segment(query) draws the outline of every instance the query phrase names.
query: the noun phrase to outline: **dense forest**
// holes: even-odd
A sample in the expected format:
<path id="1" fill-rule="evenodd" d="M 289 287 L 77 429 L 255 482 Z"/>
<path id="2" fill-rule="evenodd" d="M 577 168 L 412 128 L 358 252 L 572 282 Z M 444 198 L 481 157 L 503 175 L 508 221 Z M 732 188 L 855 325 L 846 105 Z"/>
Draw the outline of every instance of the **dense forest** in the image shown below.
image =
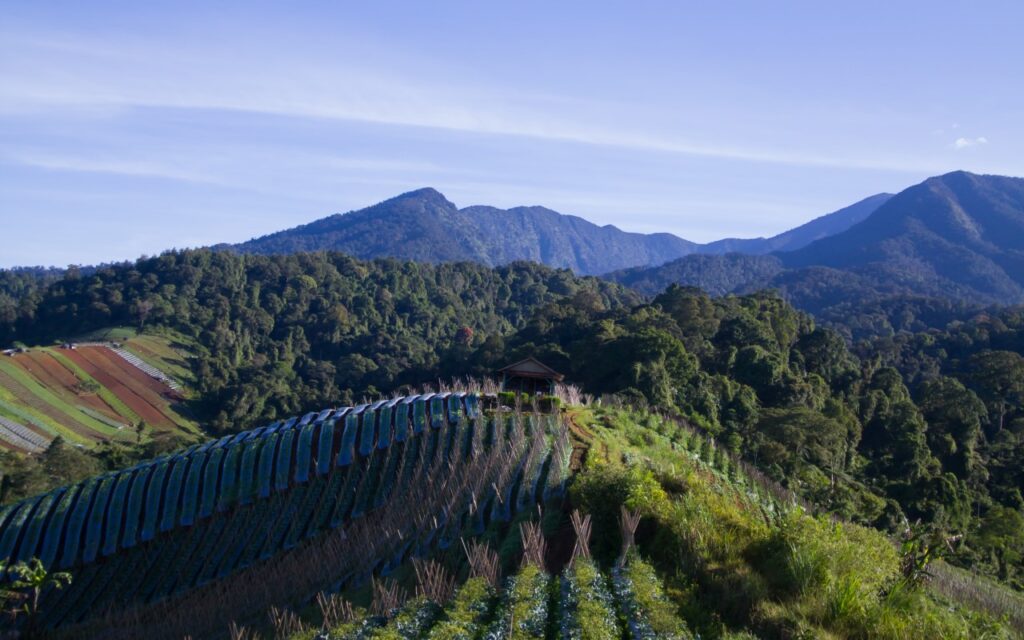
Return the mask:
<path id="1" fill-rule="evenodd" d="M 197 386 L 192 411 L 214 433 L 238 430 L 269 420 L 441 378 L 482 374 L 523 355 L 535 355 L 593 395 L 609 394 L 675 416 L 713 435 L 718 445 L 740 454 L 804 497 L 848 519 L 896 532 L 915 520 L 950 539 L 955 561 L 994 575 L 1017 588 L 1024 588 L 1024 442 L 1024 312 L 1018 309 L 970 315 L 912 300 L 877 311 L 887 318 L 902 317 L 909 332 L 847 332 L 846 338 L 770 293 L 712 298 L 701 291 L 673 286 L 649 301 L 615 284 L 523 262 L 495 269 L 466 263 L 427 265 L 389 260 L 366 262 L 331 253 L 261 256 L 186 250 L 68 277 L 0 296 L 0 342 L 46 343 L 114 324 L 170 328 L 194 338 L 200 346 L 192 361 Z M 152 450 L 128 452 L 108 447 L 91 458 L 65 446 L 32 462 L 8 458 L 8 469 L 20 465 L 3 498 L 10 500 L 38 489 L 48 476 L 56 482 L 101 466 L 113 467 Z"/>
<path id="2" fill-rule="evenodd" d="M 714 299 L 696 290 L 672 287 L 648 304 L 601 312 L 572 305 L 552 304 L 540 310 L 525 329 L 501 343 L 484 344 L 475 354 L 480 372 L 499 359 L 533 353 L 594 393 L 615 392 L 652 406 L 678 413 L 810 500 L 846 518 L 894 531 L 915 520 L 961 537 L 958 553 L 962 561 L 984 568 L 1021 588 L 1024 539 L 1024 356 L 1024 313 L 1018 309 L 954 324 L 950 328 L 863 342 L 852 352 L 837 331 L 816 327 L 813 320 L 770 293 Z"/>
<path id="3" fill-rule="evenodd" d="M 495 269 L 469 263 L 432 265 L 386 260 L 364 262 L 339 254 L 307 254 L 267 257 L 202 251 L 171 252 L 133 264 L 101 268 L 86 276 L 71 270 L 65 279 L 46 286 L 24 286 L 25 296 L 0 298 L 0 343 L 47 344 L 110 325 L 131 325 L 140 328 L 170 327 L 196 339 L 201 348 L 194 359 L 197 399 L 193 410 L 213 432 L 242 429 L 314 406 L 349 402 L 407 385 L 436 379 L 442 362 L 489 337 L 507 335 L 524 326 L 535 310 L 548 303 L 583 298 L 602 309 L 631 306 L 639 301 L 638 295 L 617 285 L 529 263 L 518 263 Z"/>

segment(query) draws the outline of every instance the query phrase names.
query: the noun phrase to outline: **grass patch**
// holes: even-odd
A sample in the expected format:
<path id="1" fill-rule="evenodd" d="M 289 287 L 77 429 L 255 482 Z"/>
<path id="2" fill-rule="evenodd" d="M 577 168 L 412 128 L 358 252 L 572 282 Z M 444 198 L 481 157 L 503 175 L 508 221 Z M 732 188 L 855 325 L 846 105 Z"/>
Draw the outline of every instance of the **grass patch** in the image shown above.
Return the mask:
<path id="1" fill-rule="evenodd" d="M 138 334 L 137 330 L 131 327 L 122 326 L 98 329 L 67 339 L 68 342 L 97 342 L 124 341 L 134 337 Z"/>
<path id="2" fill-rule="evenodd" d="M 1011 638 L 1012 632 L 992 618 L 936 597 L 930 590 L 909 588 L 902 581 L 894 544 L 877 530 L 812 516 L 760 490 L 721 454 L 699 437 L 683 446 L 683 437 L 694 439 L 658 417 L 610 409 L 596 410 L 587 426 L 609 451 L 607 458 L 592 457 L 571 484 L 572 501 L 594 517 L 594 537 L 591 546 L 595 553 L 613 554 L 620 544 L 615 515 L 622 504 L 644 515 L 636 539 L 659 573 L 667 577 L 668 593 L 689 624 L 702 638 L 759 637 L 867 638 Z"/>

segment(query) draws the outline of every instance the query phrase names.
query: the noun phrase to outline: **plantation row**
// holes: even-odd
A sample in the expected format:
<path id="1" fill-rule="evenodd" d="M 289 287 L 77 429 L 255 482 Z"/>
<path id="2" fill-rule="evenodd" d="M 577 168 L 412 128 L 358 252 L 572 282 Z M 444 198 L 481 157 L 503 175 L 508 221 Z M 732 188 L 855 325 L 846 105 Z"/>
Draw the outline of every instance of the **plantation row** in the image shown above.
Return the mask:
<path id="1" fill-rule="evenodd" d="M 46 439 L 23 425 L 0 416 L 0 439 L 16 447 L 33 453 L 37 453 L 45 450 L 49 443 Z"/>
<path id="2" fill-rule="evenodd" d="M 419 402 L 412 398 L 304 416 L 214 441 L 122 471 L 90 480 L 9 506 L 0 517 L 0 558 L 23 561 L 38 556 L 45 565 L 66 569 L 95 561 L 98 553 L 106 556 L 154 538 L 156 534 L 193 523 L 235 505 L 268 498 L 272 490 L 283 491 L 293 483 L 307 483 L 311 473 L 324 476 L 332 466 L 345 467 L 353 462 L 357 445 L 361 456 L 368 456 L 374 447 L 387 448 L 391 441 L 392 420 L 386 418 L 378 430 L 378 408 L 385 414 L 409 412 L 411 405 L 415 430 L 423 431 L 427 403 L 439 408 L 446 400 L 440 396 Z M 408 422 L 398 415 L 396 441 L 404 441 Z M 452 395 L 449 404 L 459 408 L 461 398 Z M 341 437 L 334 441 L 340 423 Z"/>
<path id="3" fill-rule="evenodd" d="M 182 385 L 159 369 L 146 362 L 140 357 L 121 347 L 110 347 L 111 350 L 128 362 L 148 375 L 162 382 L 175 391 L 182 392 Z"/>
<path id="4" fill-rule="evenodd" d="M 46 594 L 47 622 L 52 626 L 151 603 L 260 565 L 289 550 L 341 556 L 320 579 L 328 584 L 392 566 L 407 554 L 449 544 L 467 529 L 482 529 L 490 518 L 509 518 L 515 509 L 562 485 L 566 460 L 552 471 L 549 432 L 558 431 L 552 417 L 507 415 L 483 420 L 477 395 L 445 393 L 406 397 L 350 408 L 326 410 L 231 436 L 14 504 L 0 513 L 0 559 L 23 560 L 36 556 L 49 568 L 70 569 L 76 577 L 70 589 Z M 370 514 L 395 521 L 357 549 L 341 550 L 355 538 L 353 526 Z M 324 585 L 295 586 L 317 590 Z M 322 536 L 337 529 L 339 536 Z"/>
<path id="5" fill-rule="evenodd" d="M 499 585 L 483 576 L 471 577 L 448 597 L 444 590 L 438 594 L 436 585 L 420 584 L 415 597 L 388 610 L 370 616 L 358 610 L 347 610 L 350 620 L 336 623 L 326 631 L 292 630 L 287 640 L 409 640 L 422 638 L 429 640 L 500 640 L 554 638 L 562 640 L 688 640 L 693 636 L 664 593 L 661 582 L 650 565 L 634 554 L 629 562 L 606 573 L 588 558 L 579 558 L 556 577 L 531 562 Z M 377 583 L 374 607 L 401 597 L 398 586 Z M 288 627 L 287 615 L 276 619 L 277 637 Z M 321 600 L 323 611 L 330 611 L 327 601 Z M 302 626 L 294 619 L 292 626 Z"/>

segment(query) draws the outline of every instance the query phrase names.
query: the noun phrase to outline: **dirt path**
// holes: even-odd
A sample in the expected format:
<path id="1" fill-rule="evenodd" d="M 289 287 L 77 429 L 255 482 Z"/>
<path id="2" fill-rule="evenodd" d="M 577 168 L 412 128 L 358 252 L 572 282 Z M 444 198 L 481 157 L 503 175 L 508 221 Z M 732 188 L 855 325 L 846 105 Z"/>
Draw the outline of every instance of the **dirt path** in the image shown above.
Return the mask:
<path id="1" fill-rule="evenodd" d="M 594 434 L 577 421 L 577 412 L 573 411 L 567 411 L 566 416 L 568 422 L 573 451 L 571 456 L 570 469 L 573 471 L 579 471 L 585 464 L 595 440 Z M 602 455 L 607 459 L 607 451 L 603 444 L 597 441 L 597 444 Z"/>

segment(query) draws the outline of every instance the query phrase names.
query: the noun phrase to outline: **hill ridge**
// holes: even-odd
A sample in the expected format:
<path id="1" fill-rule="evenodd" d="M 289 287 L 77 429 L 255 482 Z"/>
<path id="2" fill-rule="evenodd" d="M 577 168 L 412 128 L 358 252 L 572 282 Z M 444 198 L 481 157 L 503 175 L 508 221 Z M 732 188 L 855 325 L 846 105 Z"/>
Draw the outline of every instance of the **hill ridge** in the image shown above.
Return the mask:
<path id="1" fill-rule="evenodd" d="M 216 249 L 264 254 L 335 249 L 362 259 L 390 257 L 436 262 L 468 260 L 494 267 L 518 260 L 530 260 L 558 268 L 568 268 L 582 275 L 596 275 L 631 267 L 660 265 L 693 253 L 717 254 L 736 246 L 757 254 L 803 246 L 813 239 L 849 228 L 890 197 L 880 193 L 768 239 L 728 239 L 701 245 L 667 232 L 643 233 L 622 230 L 614 224 L 598 225 L 580 216 L 562 213 L 541 205 L 522 205 L 506 209 L 480 204 L 459 208 L 433 187 L 422 187 L 355 211 L 340 213 L 233 245 L 221 244 Z M 391 230 L 391 234 L 381 233 L 382 227 Z"/>

